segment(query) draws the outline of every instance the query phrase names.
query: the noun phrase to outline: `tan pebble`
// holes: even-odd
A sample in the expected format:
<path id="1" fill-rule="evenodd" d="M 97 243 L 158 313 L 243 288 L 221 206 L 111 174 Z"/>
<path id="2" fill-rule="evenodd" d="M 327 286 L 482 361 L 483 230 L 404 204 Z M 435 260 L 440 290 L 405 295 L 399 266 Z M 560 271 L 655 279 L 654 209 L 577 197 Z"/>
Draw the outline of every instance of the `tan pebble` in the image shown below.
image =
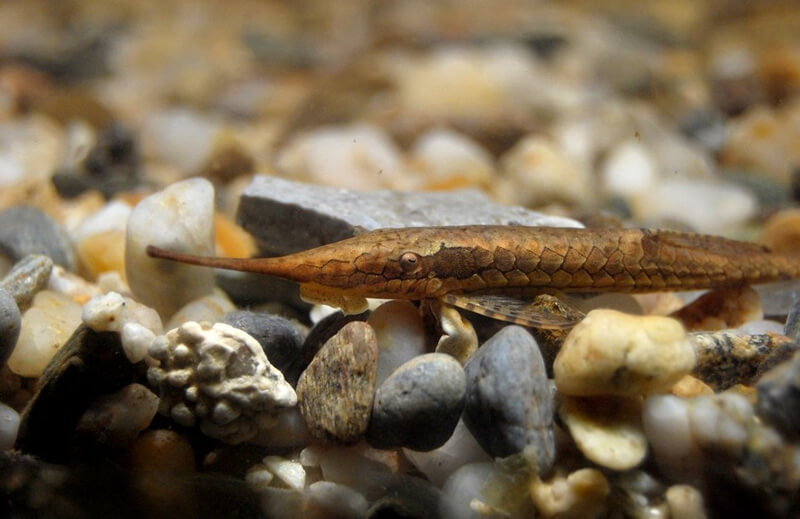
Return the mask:
<path id="1" fill-rule="evenodd" d="M 195 462 L 193 449 L 187 440 L 177 433 L 167 430 L 150 430 L 141 434 L 131 450 L 129 461 L 132 470 L 131 479 L 131 488 L 145 516 L 163 519 L 174 517 L 197 517 L 196 498 L 192 486 L 187 483 L 186 477 L 195 472 Z"/>
<path id="2" fill-rule="evenodd" d="M 213 294 L 201 297 L 195 300 L 189 302 L 177 311 L 170 319 L 165 327 L 167 330 L 178 327 L 184 323 L 189 321 L 206 322 L 215 322 L 220 321 L 225 314 L 236 310 L 235 306 L 223 292 L 218 291 Z"/>
<path id="3" fill-rule="evenodd" d="M 667 489 L 665 496 L 669 510 L 671 519 L 704 519 L 707 517 L 705 510 L 703 497 L 699 490 L 689 485 L 678 484 L 680 485 L 674 485 Z"/>
<path id="4" fill-rule="evenodd" d="M 566 476 L 558 475 L 548 481 L 543 481 L 537 478 L 532 481 L 530 487 L 531 497 L 534 505 L 541 516 L 547 518 L 570 519 L 589 519 L 605 517 L 607 510 L 607 499 L 610 492 L 610 486 L 606 478 L 601 471 L 591 468 L 582 468 Z"/>
<path id="5" fill-rule="evenodd" d="M 453 357 L 464 366 L 478 348 L 478 339 L 477 334 L 472 324 L 455 308 L 449 305 L 441 305 L 439 312 L 439 320 L 442 331 L 442 335 L 437 344 L 435 352 L 447 354 Z"/>
<path id="6" fill-rule="evenodd" d="M 125 236 L 124 231 L 116 230 L 108 230 L 85 238 L 76 244 L 77 251 L 82 267 L 86 269 L 88 276 L 92 279 L 96 279 L 100 274 L 111 271 L 119 273 L 124 280 L 125 272 L 124 260 Z"/>
<path id="7" fill-rule="evenodd" d="M 559 415 L 566 425 L 576 445 L 586 458 L 599 465 L 615 470 L 628 470 L 640 464 L 647 453 L 647 440 L 641 424 L 641 403 L 638 399 L 613 397 L 575 398 L 565 396 L 559 408 Z"/>
<path id="8" fill-rule="evenodd" d="M 760 237 L 758 241 L 774 252 L 783 253 L 791 253 L 800 251 L 800 209 L 796 208 L 791 208 L 780 211 L 772 215 L 765 223 Z"/>
<path id="9" fill-rule="evenodd" d="M 678 321 L 670 318 L 657 316 L 631 316 L 611 310 L 598 309 L 590 312 L 569 334 L 555 360 L 553 369 L 556 385 L 562 394 L 577 396 L 606 395 L 636 395 L 666 391 L 684 375 L 690 372 L 695 363 L 695 354 L 684 329 Z"/>
<path id="10" fill-rule="evenodd" d="M 686 398 L 703 395 L 709 395 L 714 393 L 713 389 L 702 381 L 690 375 L 685 375 L 671 388 L 671 393 L 676 396 Z"/>
<path id="11" fill-rule="evenodd" d="M 220 213 L 216 213 L 214 218 L 216 245 L 217 250 L 220 255 L 231 257 L 245 258 L 253 256 L 257 253 L 257 248 L 253 236 L 237 225 L 228 217 Z"/>
<path id="12" fill-rule="evenodd" d="M 748 322 L 763 319 L 763 312 L 760 295 L 749 285 L 736 288 L 714 290 L 708 292 L 689 304 L 669 315 L 679 320 L 690 331 L 713 331 L 738 327 Z"/>
<path id="13" fill-rule="evenodd" d="M 131 469 L 141 470 L 166 471 L 180 473 L 186 473 L 195 471 L 195 461 L 193 449 L 187 440 L 181 435 L 173 431 L 162 429 L 146 431 L 139 436 L 131 449 L 130 458 Z"/>
<path id="14" fill-rule="evenodd" d="M 19 339 L 15 348 L 8 361 L 8 366 L 14 373 L 26 377 L 37 377 L 41 375 L 47 365 L 55 354 L 67 340 L 81 322 L 81 307 L 70 298 L 64 295 L 47 290 L 43 290 L 36 294 L 31 307 L 23 314 Z"/>
<path id="15" fill-rule="evenodd" d="M 635 294 L 633 296 L 639 303 L 645 315 L 658 315 L 665 316 L 681 308 L 685 305 L 685 301 L 674 292 L 657 292 L 648 294 Z"/>

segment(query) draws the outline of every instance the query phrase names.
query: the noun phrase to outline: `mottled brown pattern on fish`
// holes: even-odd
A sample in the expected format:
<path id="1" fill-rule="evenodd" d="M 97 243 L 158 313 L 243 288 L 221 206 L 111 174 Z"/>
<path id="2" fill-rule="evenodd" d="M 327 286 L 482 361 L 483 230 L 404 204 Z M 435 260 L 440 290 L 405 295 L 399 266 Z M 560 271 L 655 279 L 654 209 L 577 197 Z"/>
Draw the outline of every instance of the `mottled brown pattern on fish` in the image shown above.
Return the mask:
<path id="1" fill-rule="evenodd" d="M 148 251 L 153 256 L 215 267 L 266 273 L 305 283 L 312 283 L 355 296 L 418 299 L 441 296 L 453 292 L 536 293 L 552 289 L 568 292 L 638 292 L 716 288 L 769 282 L 800 277 L 800 262 L 793 256 L 772 253 L 760 246 L 717 237 L 674 232 L 631 229 L 610 230 L 508 226 L 467 226 L 390 229 L 378 230 L 317 248 L 277 258 L 244 259 L 200 258 L 152 248 Z"/>

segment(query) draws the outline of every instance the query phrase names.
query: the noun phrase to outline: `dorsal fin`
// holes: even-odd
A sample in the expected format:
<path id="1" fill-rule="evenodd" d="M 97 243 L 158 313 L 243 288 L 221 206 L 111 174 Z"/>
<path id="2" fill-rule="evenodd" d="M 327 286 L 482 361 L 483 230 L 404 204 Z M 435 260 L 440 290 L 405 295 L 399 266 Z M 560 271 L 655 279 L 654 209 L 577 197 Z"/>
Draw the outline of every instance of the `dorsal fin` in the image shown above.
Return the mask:
<path id="1" fill-rule="evenodd" d="M 678 248 L 685 248 L 707 252 L 713 254 L 732 256 L 746 254 L 758 254 L 771 253 L 768 248 L 759 244 L 748 242 L 743 242 L 715 236 L 705 235 L 700 235 L 671 231 L 646 231 L 642 239 L 644 248 L 655 245 L 666 245 Z"/>

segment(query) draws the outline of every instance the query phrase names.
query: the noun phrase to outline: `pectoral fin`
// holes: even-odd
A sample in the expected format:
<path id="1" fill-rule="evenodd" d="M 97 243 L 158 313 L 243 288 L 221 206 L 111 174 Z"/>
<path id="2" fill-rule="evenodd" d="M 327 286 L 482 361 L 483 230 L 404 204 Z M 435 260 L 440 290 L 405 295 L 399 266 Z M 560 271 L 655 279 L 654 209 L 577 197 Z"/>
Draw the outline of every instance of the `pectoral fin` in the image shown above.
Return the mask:
<path id="1" fill-rule="evenodd" d="M 525 301 L 502 295 L 480 295 L 446 294 L 442 299 L 450 305 L 495 319 L 530 327 L 549 329 L 565 329 L 573 327 L 583 318 L 585 314 L 552 295 L 544 294 L 537 296 L 531 301 Z"/>
<path id="2" fill-rule="evenodd" d="M 368 309 L 368 304 L 366 298 L 359 296 L 351 296 L 343 294 L 341 291 L 327 288 L 319 285 L 307 283 L 300 286 L 300 297 L 305 301 L 314 304 L 324 304 L 341 309 L 344 314 L 357 314 L 363 312 Z"/>

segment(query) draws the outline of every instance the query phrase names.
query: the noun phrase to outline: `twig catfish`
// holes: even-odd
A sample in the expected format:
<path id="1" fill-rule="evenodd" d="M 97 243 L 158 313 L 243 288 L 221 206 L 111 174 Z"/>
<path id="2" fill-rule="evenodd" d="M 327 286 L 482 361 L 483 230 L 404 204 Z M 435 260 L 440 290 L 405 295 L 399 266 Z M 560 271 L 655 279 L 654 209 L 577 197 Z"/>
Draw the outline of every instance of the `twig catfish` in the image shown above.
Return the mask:
<path id="1" fill-rule="evenodd" d="M 692 290 L 764 283 L 800 277 L 800 257 L 773 253 L 759 245 L 712 236 L 662 231 L 632 229 L 610 230 L 509 226 L 465 226 L 461 227 L 427 227 L 378 230 L 312 249 L 280 257 L 238 259 L 191 256 L 150 246 L 147 250 L 149 256 L 205 266 L 269 274 L 298 282 L 305 298 L 338 306 L 347 311 L 356 311 L 364 307 L 366 297 L 420 300 L 434 297 L 471 310 L 481 308 L 480 295 L 527 297 L 550 292 L 644 292 Z M 490 314 L 497 318 L 498 309 L 493 307 Z"/>

